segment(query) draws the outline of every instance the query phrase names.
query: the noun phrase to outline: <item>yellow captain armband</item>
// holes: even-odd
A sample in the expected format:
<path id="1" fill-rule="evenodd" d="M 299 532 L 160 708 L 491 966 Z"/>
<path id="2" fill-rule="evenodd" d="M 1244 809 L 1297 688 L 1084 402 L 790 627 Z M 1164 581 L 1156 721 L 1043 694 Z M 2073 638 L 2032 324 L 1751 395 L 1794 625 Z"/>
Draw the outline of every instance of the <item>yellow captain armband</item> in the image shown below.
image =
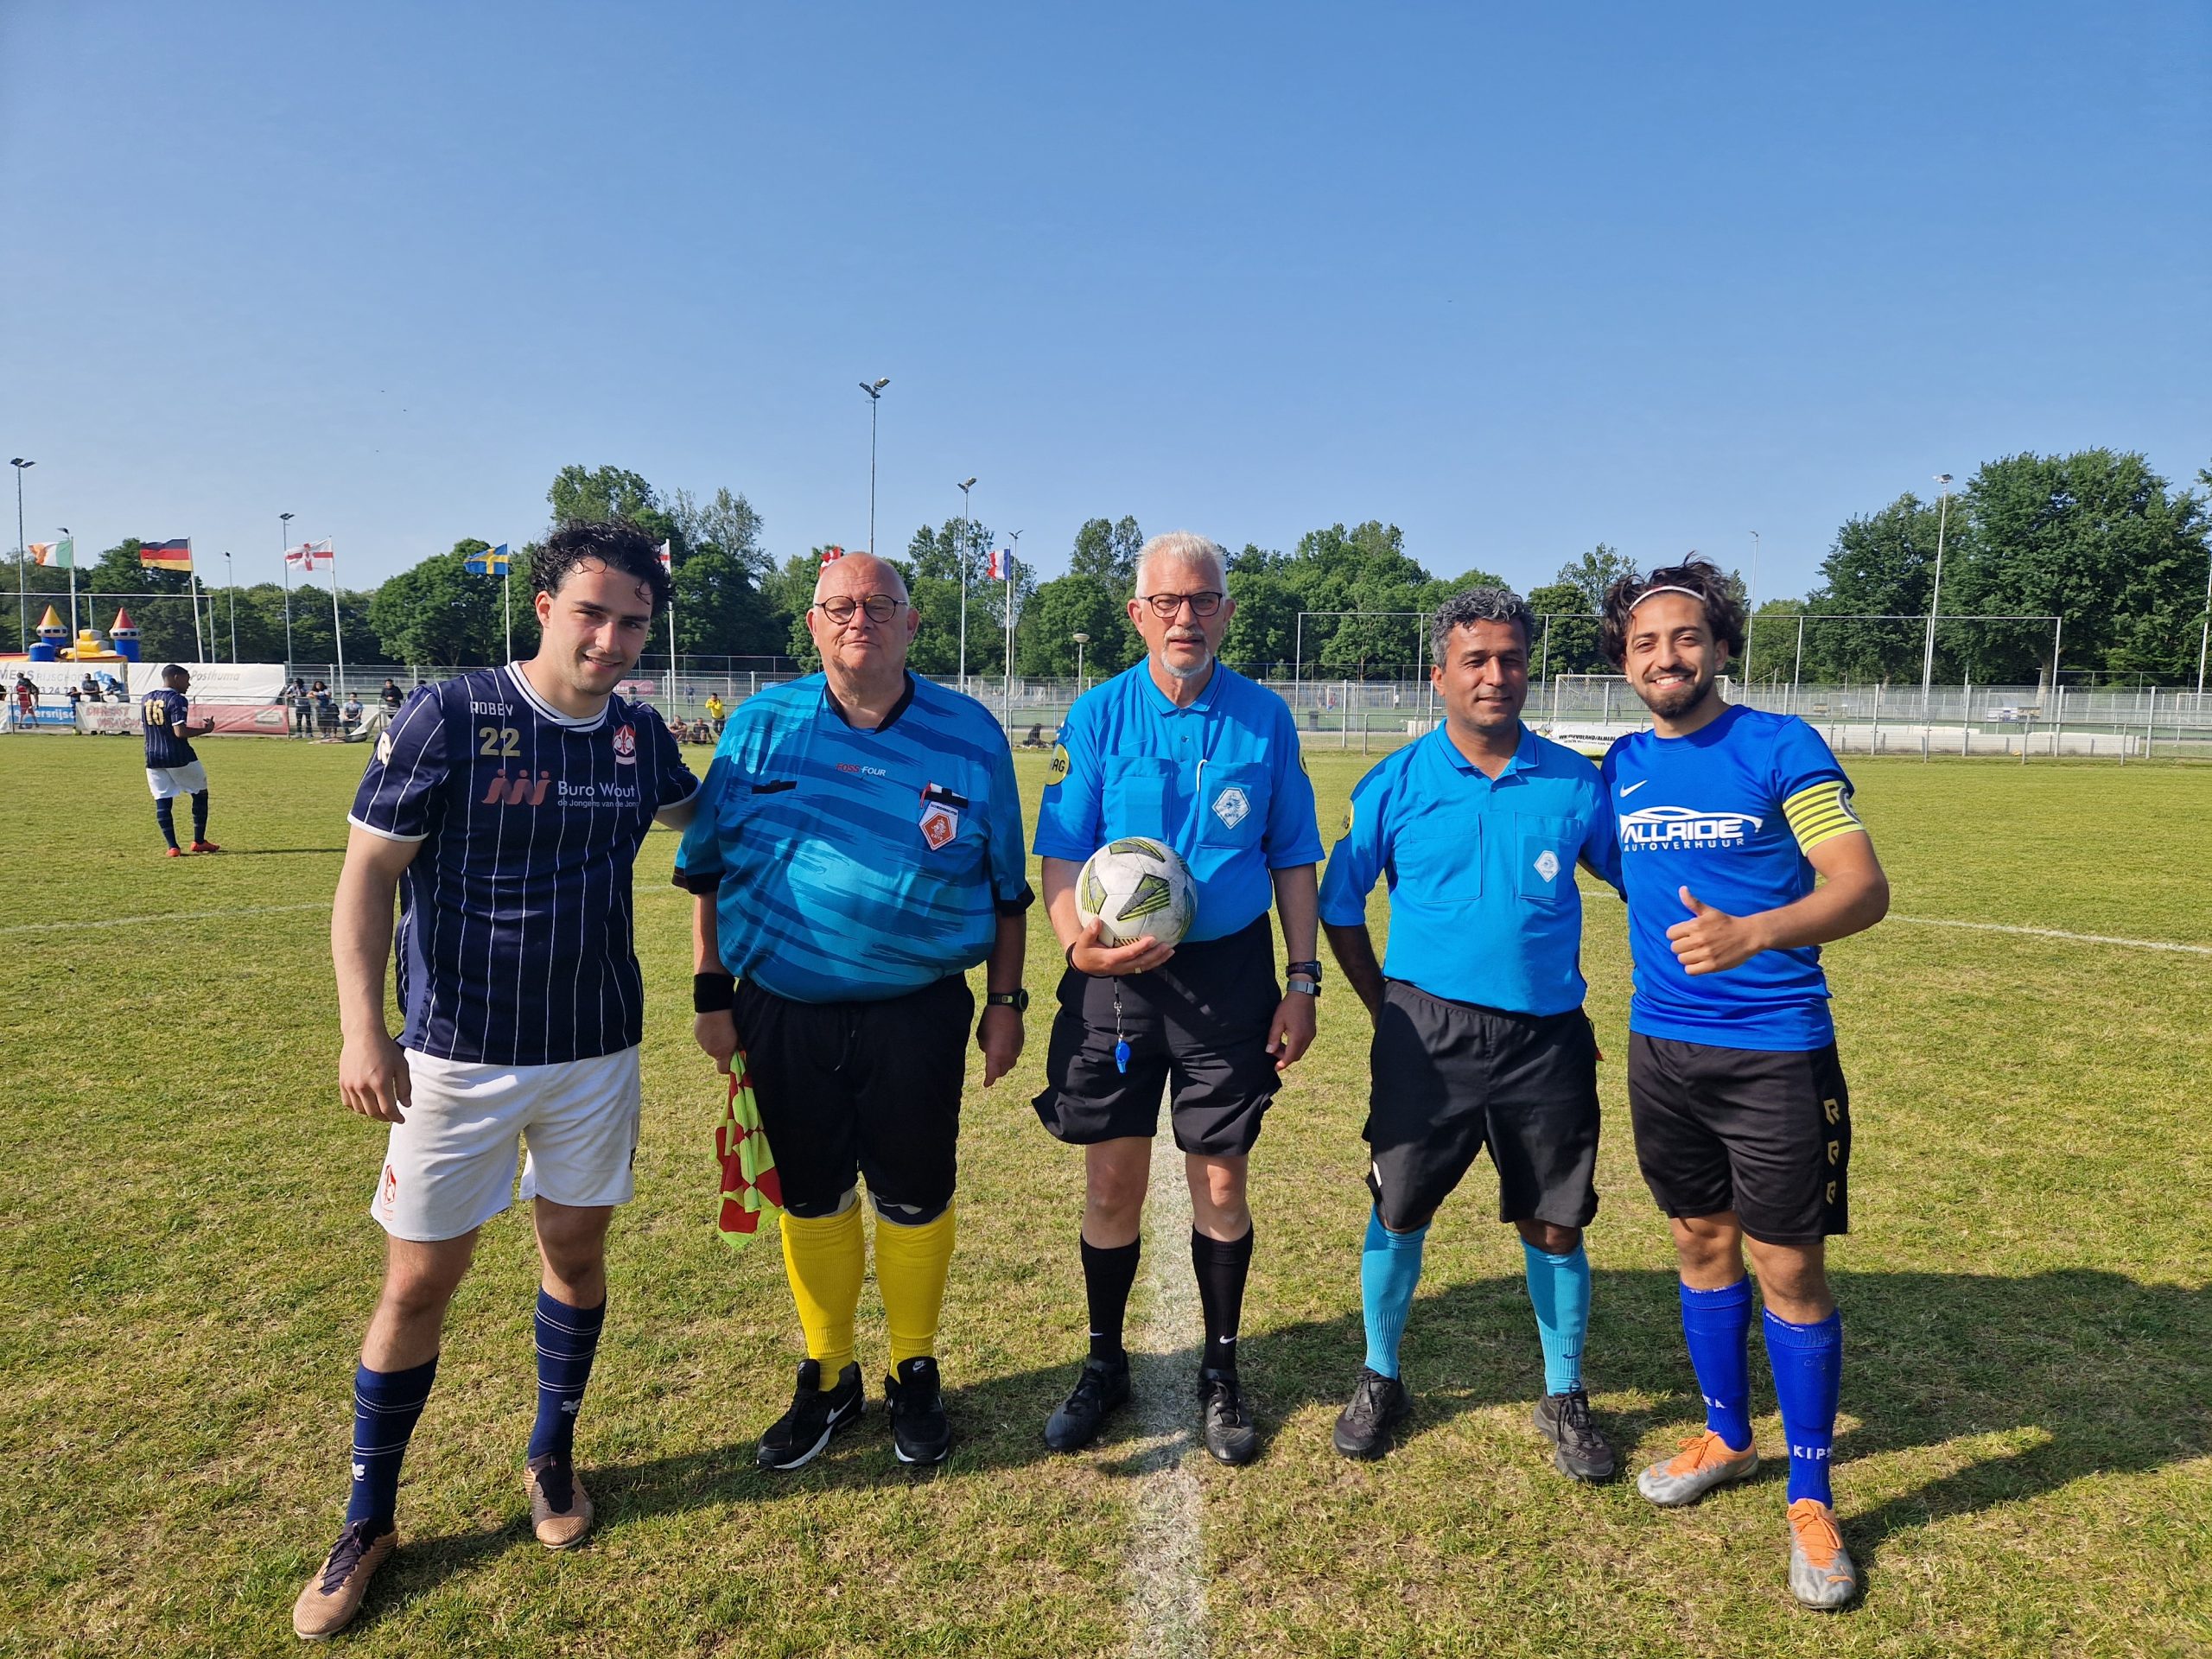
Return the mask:
<path id="1" fill-rule="evenodd" d="M 1784 799 L 1783 812 L 1802 852 L 1808 855 L 1825 842 L 1844 834 L 1863 830 L 1864 827 L 1852 805 L 1850 785 L 1841 779 L 1827 779 L 1812 785 Z"/>

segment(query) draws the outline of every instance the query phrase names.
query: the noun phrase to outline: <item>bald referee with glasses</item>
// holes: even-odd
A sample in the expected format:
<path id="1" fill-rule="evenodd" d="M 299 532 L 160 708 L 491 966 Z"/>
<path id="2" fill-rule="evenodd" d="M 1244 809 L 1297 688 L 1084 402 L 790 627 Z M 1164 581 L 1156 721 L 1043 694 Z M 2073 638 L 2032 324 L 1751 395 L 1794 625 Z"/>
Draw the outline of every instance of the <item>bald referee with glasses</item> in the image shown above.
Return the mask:
<path id="1" fill-rule="evenodd" d="M 874 1263 L 887 1326 L 890 1367 L 885 1383 L 895 1457 L 906 1465 L 941 1462 L 952 1443 L 935 1348 L 954 1237 L 957 1146 L 969 1031 L 983 1055 L 986 1087 L 1013 1066 L 1023 1046 L 1021 973 L 1030 903 L 1020 810 L 1007 735 L 982 703 L 910 674 L 905 664 L 919 620 L 894 565 L 856 553 L 824 564 L 806 619 L 823 670 L 748 698 L 729 715 L 675 879 L 695 893 L 696 1037 L 725 1071 L 741 1043 L 783 1192 L 782 1249 L 806 1346 L 790 1409 L 760 1440 L 759 1465 L 779 1472 L 805 1466 L 866 1408 L 854 1325 L 867 1263 L 859 1183 L 875 1212 Z M 977 1020 L 966 970 L 987 962 L 987 1006 Z"/>
<path id="2" fill-rule="evenodd" d="M 1236 1344 L 1255 1236 L 1246 1194 L 1249 1158 L 1281 1076 L 1312 1044 L 1319 986 L 1315 876 L 1322 847 L 1290 709 L 1277 695 L 1222 665 L 1215 656 L 1236 607 L 1227 594 L 1224 550 L 1202 536 L 1179 531 L 1154 538 L 1141 552 L 1128 615 L 1147 647 L 1146 659 L 1086 694 L 1072 707 L 1050 765 L 1035 836 L 1051 921 L 1067 957 L 1047 1060 L 1047 1085 L 1033 1103 L 1046 1128 L 1063 1141 L 1084 1147 L 1086 1195 L 1080 1243 L 1090 1317 L 1090 1355 L 1071 1393 L 1045 1427 L 1054 1450 L 1077 1451 L 1130 1395 L 1123 1332 L 1162 1093 L 1172 1090 L 1171 1119 L 1193 1203 L 1191 1258 L 1205 1316 L 1205 1345 L 1198 1382 L 1205 1447 L 1221 1463 L 1249 1463 L 1260 1446 L 1239 1385 Z M 1191 868 L 1198 905 L 1190 934 L 1173 949 L 1145 939 L 1109 949 L 1078 922 L 1074 886 L 1083 861 L 1111 839 L 1141 836 L 1169 843 Z M 1277 985 L 1267 914 L 1278 909 L 1289 958 L 1287 993 Z"/>

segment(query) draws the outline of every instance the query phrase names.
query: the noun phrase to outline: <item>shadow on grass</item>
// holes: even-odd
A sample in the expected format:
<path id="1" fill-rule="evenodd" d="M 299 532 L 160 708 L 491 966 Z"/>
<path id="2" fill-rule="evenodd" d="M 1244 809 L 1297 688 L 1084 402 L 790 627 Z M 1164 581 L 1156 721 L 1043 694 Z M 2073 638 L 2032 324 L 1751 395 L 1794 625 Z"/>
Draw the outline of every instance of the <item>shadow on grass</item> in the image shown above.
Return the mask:
<path id="1" fill-rule="evenodd" d="M 2212 1294 L 2088 1270 L 2064 1270 L 2018 1278 L 1945 1274 L 1836 1273 L 1833 1280 L 1847 1325 L 1843 1410 L 1860 1424 L 1838 1440 L 1838 1481 L 1849 1511 L 1850 1459 L 2021 1430 L 2043 1436 L 2024 1451 L 1995 1450 L 1845 1523 L 1853 1553 L 1872 1561 L 1886 1537 L 1948 1516 L 2031 1499 L 2089 1475 L 2142 1473 L 2212 1453 Z M 796 1502 L 823 1493 L 907 1484 L 938 1475 L 993 1474 L 1062 1460 L 1042 1444 L 1042 1424 L 1077 1374 L 1074 1363 L 950 1383 L 946 1395 L 957 1438 L 950 1460 L 930 1471 L 896 1463 L 875 1378 L 868 1415 L 805 1470 L 772 1478 L 756 1469 L 752 1435 L 779 1414 L 785 1400 L 763 1397 L 742 1410 L 743 1438 L 670 1458 L 586 1468 L 603 1528 L 658 1514 Z M 1523 1281 L 1501 1277 L 1438 1287 L 1416 1301 L 1403 1352 L 1416 1413 L 1402 1437 L 1414 1440 L 1474 1409 L 1533 1404 L 1541 1388 L 1541 1361 Z M 1672 1426 L 1693 1433 L 1703 1421 L 1680 1331 L 1675 1277 L 1669 1272 L 1599 1272 L 1587 1370 L 1597 1391 L 1632 1390 L 1664 1402 L 1645 1412 L 1602 1412 L 1600 1421 L 1626 1460 L 1639 1440 Z M 1338 1317 L 1268 1329 L 1255 1323 L 1241 1348 L 1246 1388 L 1266 1433 L 1314 1405 L 1330 1412 L 1298 1432 L 1323 1434 L 1351 1385 L 1364 1349 L 1357 1306 Z M 1185 1350 L 1140 1360 L 1139 1378 L 1188 1379 L 1189 1431 L 1164 1439 L 1147 1430 L 1141 1405 L 1116 1415 L 1093 1446 L 1065 1460 L 1116 1478 L 1138 1478 L 1190 1452 L 1197 1437 L 1196 1340 Z M 495 1552 L 529 1543 L 521 1518 L 504 1529 L 409 1541 L 393 1592 L 416 1596 Z M 1763 1356 L 1752 1361 L 1754 1414 L 1774 1409 Z M 1782 1485 L 1779 1459 L 1757 1478 Z M 1266 1478 L 1264 1459 L 1246 1478 Z"/>

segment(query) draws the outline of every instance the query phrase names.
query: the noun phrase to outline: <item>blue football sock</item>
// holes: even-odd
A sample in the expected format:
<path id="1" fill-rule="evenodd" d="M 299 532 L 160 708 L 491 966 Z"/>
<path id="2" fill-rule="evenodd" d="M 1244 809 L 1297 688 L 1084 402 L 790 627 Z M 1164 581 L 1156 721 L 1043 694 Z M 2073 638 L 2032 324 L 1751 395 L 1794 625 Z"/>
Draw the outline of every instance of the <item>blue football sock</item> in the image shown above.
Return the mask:
<path id="1" fill-rule="evenodd" d="M 1798 1325 L 1779 1319 L 1770 1310 L 1764 1314 L 1764 1333 L 1790 1458 L 1786 1501 L 1792 1503 L 1809 1497 L 1831 1505 L 1830 1454 L 1839 1399 L 1843 1347 L 1840 1311 L 1813 1325 Z"/>
<path id="2" fill-rule="evenodd" d="M 571 1307 L 540 1288 L 535 1319 L 539 1407 L 526 1453 L 531 1459 L 550 1454 L 564 1465 L 571 1460 L 575 1419 L 589 1378 L 606 1310 L 605 1301 L 592 1309 Z"/>
<path id="3" fill-rule="evenodd" d="M 1682 1326 L 1694 1370 L 1706 1406 L 1707 1428 L 1719 1434 L 1730 1449 L 1742 1452 L 1753 1443 L 1750 1420 L 1747 1345 L 1752 1297 L 1748 1280 L 1714 1290 L 1697 1290 L 1683 1283 L 1680 1287 Z"/>
<path id="4" fill-rule="evenodd" d="M 1401 1234 L 1383 1227 L 1378 1214 L 1371 1213 L 1363 1244 L 1361 1270 L 1363 1315 L 1367 1344 L 1365 1366 L 1392 1379 L 1399 1376 L 1399 1348 L 1421 1272 L 1427 1226 Z"/>
<path id="5" fill-rule="evenodd" d="M 1537 1321 L 1545 1365 L 1547 1394 L 1562 1394 L 1582 1388 L 1581 1360 L 1588 1324 L 1592 1278 L 1586 1251 L 1580 1244 L 1571 1253 L 1554 1255 L 1523 1241 L 1528 1285 Z"/>
<path id="6" fill-rule="evenodd" d="M 357 1369 L 354 1427 L 352 1452 L 352 1483 L 346 1522 L 372 1520 L 378 1535 L 391 1529 L 396 1512 L 396 1495 L 401 1466 L 411 1434 L 431 1390 L 437 1363 L 435 1356 L 423 1364 L 400 1371 L 378 1372 L 362 1364 Z"/>
<path id="7" fill-rule="evenodd" d="M 154 804 L 158 824 L 169 848 L 176 849 L 178 845 L 175 830 L 173 800 L 169 798 L 157 798 Z"/>

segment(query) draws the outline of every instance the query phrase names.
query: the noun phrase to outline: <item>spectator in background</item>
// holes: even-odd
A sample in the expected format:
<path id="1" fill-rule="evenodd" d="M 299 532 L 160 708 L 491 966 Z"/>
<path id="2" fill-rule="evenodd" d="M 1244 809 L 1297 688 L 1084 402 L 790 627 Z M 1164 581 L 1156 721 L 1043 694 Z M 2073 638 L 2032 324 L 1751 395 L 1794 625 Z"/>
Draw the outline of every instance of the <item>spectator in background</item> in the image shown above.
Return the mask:
<path id="1" fill-rule="evenodd" d="M 706 717 L 711 727 L 714 739 L 719 740 L 727 715 L 726 706 L 716 693 L 710 692 L 704 706 Z"/>
<path id="2" fill-rule="evenodd" d="M 357 695 L 349 692 L 340 711 L 342 727 L 345 733 L 349 734 L 359 726 L 365 709 Z"/>
<path id="3" fill-rule="evenodd" d="M 295 735 L 311 736 L 312 702 L 304 677 L 296 677 L 285 690 L 285 700 L 292 713 L 292 731 Z"/>
<path id="4" fill-rule="evenodd" d="M 404 702 L 404 694 L 393 679 L 388 677 L 383 685 L 380 694 L 381 705 L 388 711 L 396 712 Z"/>
<path id="5" fill-rule="evenodd" d="M 333 734 L 336 726 L 336 703 L 325 681 L 316 680 L 311 688 L 312 710 L 318 736 L 327 738 Z"/>

